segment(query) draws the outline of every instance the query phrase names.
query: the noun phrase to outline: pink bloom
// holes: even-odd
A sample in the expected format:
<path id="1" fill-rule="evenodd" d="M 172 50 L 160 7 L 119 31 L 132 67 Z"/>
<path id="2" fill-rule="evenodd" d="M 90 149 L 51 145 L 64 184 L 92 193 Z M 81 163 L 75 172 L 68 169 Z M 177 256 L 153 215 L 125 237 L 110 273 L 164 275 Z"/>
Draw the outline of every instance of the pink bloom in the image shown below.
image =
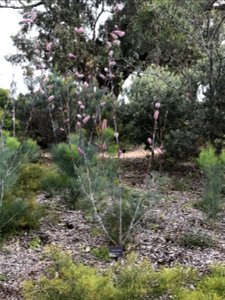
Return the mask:
<path id="1" fill-rule="evenodd" d="M 107 150 L 107 144 L 105 143 L 103 143 L 102 148 L 103 150 Z"/>
<path id="2" fill-rule="evenodd" d="M 77 114 L 76 116 L 80 121 L 82 118 L 83 117 L 79 114 Z"/>
<path id="3" fill-rule="evenodd" d="M 118 158 L 120 158 L 122 154 L 123 153 L 121 149 L 119 149 L 118 154 Z"/>
<path id="4" fill-rule="evenodd" d="M 114 11 L 117 12 L 122 11 L 124 7 L 124 5 L 119 3 L 117 3 L 114 8 Z"/>
<path id="5" fill-rule="evenodd" d="M 83 85 L 85 88 L 89 87 L 89 84 L 85 81 Z"/>
<path id="6" fill-rule="evenodd" d="M 80 106 L 83 105 L 82 101 L 78 101 L 78 105 Z"/>
<path id="7" fill-rule="evenodd" d="M 31 19 L 24 19 L 19 23 L 30 24 L 34 21 Z"/>
<path id="8" fill-rule="evenodd" d="M 48 85 L 48 87 L 47 85 L 48 89 L 53 89 L 54 87 L 53 83 L 52 85 Z"/>
<path id="9" fill-rule="evenodd" d="M 76 128 L 79 129 L 82 127 L 81 121 L 80 123 L 79 120 L 76 124 Z"/>
<path id="10" fill-rule="evenodd" d="M 50 95 L 52 96 L 49 96 L 47 100 L 49 101 L 47 102 L 52 102 L 54 100 L 55 96 L 54 95 Z"/>
<path id="11" fill-rule="evenodd" d="M 81 104 L 80 109 L 85 109 L 85 107 L 86 106 L 82 105 Z"/>
<path id="12" fill-rule="evenodd" d="M 106 77 L 102 74 L 100 72 L 99 77 L 102 78 L 104 81 Z"/>
<path id="13" fill-rule="evenodd" d="M 46 43 L 46 47 L 45 47 L 47 51 L 51 51 L 52 49 L 53 44 L 50 42 L 48 43 Z"/>
<path id="14" fill-rule="evenodd" d="M 107 127 L 107 121 L 105 118 L 102 122 L 101 127 L 102 130 L 105 130 Z"/>
<path id="15" fill-rule="evenodd" d="M 111 73 L 109 73 L 108 77 L 111 79 L 115 78 L 115 75 Z"/>
<path id="16" fill-rule="evenodd" d="M 147 140 L 148 144 L 151 145 L 152 143 L 152 139 L 149 137 Z"/>
<path id="17" fill-rule="evenodd" d="M 159 109 L 161 105 L 159 101 L 158 100 L 155 104 L 155 108 Z"/>
<path id="18" fill-rule="evenodd" d="M 125 34 L 125 32 L 123 31 L 118 30 L 114 30 L 113 33 L 115 35 L 119 37 L 123 37 Z"/>
<path id="19" fill-rule="evenodd" d="M 109 50 L 112 46 L 112 45 L 108 40 L 106 43 L 106 46 Z"/>
<path id="20" fill-rule="evenodd" d="M 80 73 L 76 71 L 75 73 L 76 77 L 80 79 L 84 78 L 84 74 Z"/>
<path id="21" fill-rule="evenodd" d="M 162 155 L 163 153 L 162 149 L 160 148 L 155 148 L 154 150 L 154 154 L 157 155 Z"/>
<path id="22" fill-rule="evenodd" d="M 65 124 L 70 122 L 70 119 L 69 118 L 65 120 L 64 123 Z"/>
<path id="23" fill-rule="evenodd" d="M 118 36 L 113 32 L 114 33 L 110 33 L 110 34 L 113 39 L 113 40 L 117 40 L 118 38 Z"/>
<path id="24" fill-rule="evenodd" d="M 114 40 L 113 43 L 113 45 L 118 46 L 120 46 L 121 42 L 118 40 Z"/>
<path id="25" fill-rule="evenodd" d="M 83 119 L 83 124 L 85 124 L 90 120 L 90 116 L 89 115 L 87 116 Z"/>
<path id="26" fill-rule="evenodd" d="M 78 153 L 82 156 L 86 155 L 85 154 L 83 150 L 78 146 L 77 149 Z"/>
<path id="27" fill-rule="evenodd" d="M 69 53 L 68 56 L 69 58 L 74 59 L 77 57 L 72 53 Z"/>
<path id="28" fill-rule="evenodd" d="M 154 113 L 154 118 L 157 122 L 159 115 L 159 110 L 156 110 Z"/>
<path id="29" fill-rule="evenodd" d="M 60 131 L 64 132 L 66 130 L 63 128 L 59 128 Z"/>
<path id="30" fill-rule="evenodd" d="M 48 76 L 45 76 L 43 80 L 44 83 L 47 83 L 49 79 Z"/>
<path id="31" fill-rule="evenodd" d="M 109 66 L 115 66 L 116 64 L 116 62 L 114 61 L 110 61 L 109 64 Z"/>
<path id="32" fill-rule="evenodd" d="M 80 34 L 84 33 L 84 28 L 80 26 L 81 27 L 75 27 L 74 30 L 75 33 Z"/>
<path id="33" fill-rule="evenodd" d="M 110 56 L 108 57 L 113 57 L 114 52 L 115 51 L 111 50 L 108 55 Z"/>
<path id="34" fill-rule="evenodd" d="M 109 69 L 105 67 L 104 70 L 106 72 L 110 71 L 109 70 Z"/>

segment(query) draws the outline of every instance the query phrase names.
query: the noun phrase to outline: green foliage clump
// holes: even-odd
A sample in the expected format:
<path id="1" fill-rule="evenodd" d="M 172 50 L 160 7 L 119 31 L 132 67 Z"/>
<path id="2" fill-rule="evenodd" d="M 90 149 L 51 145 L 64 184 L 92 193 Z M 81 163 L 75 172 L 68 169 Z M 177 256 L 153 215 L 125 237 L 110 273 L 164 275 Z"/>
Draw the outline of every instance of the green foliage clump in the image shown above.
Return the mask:
<path id="1" fill-rule="evenodd" d="M 200 249 L 208 248 L 212 247 L 214 244 L 215 243 L 211 236 L 210 236 L 207 234 L 199 232 L 187 232 L 186 234 L 182 235 L 179 239 L 178 243 L 182 246 L 192 249 L 193 248 L 202 248 Z"/>
<path id="2" fill-rule="evenodd" d="M 97 258 L 105 261 L 109 261 L 109 249 L 105 247 L 101 247 L 99 248 L 95 248 L 91 250 L 91 253 Z"/>
<path id="3" fill-rule="evenodd" d="M 164 299 L 191 300 L 202 300 L 206 299 L 221 300 L 225 298 L 225 271 L 224 267 L 218 266 L 212 268 L 208 275 L 200 275 L 197 271 L 192 268 L 179 266 L 171 268 L 165 267 L 155 271 L 147 259 L 139 263 L 135 254 L 130 254 L 123 264 L 119 262 L 104 272 L 98 272 L 96 268 L 86 266 L 73 262 L 70 255 L 52 246 L 47 248 L 47 254 L 53 262 L 51 267 L 45 271 L 46 275 L 42 275 L 37 281 L 28 280 L 24 282 L 23 291 L 24 299 L 35 300 L 68 300 L 72 299 L 89 300 L 103 300 L 107 299 L 114 300 L 142 300 L 147 299 L 151 300 Z"/>
<path id="4" fill-rule="evenodd" d="M 197 160 L 198 164 L 202 168 L 204 175 L 204 191 L 202 200 L 201 205 L 207 212 L 209 218 L 215 219 L 215 218 L 221 207 L 222 202 L 223 198 L 222 191 L 224 182 L 225 158 L 225 153 L 224 151 L 219 155 L 216 154 L 216 150 L 211 146 L 207 146 L 209 147 L 202 149 Z"/>
<path id="5" fill-rule="evenodd" d="M 152 65 L 145 70 L 142 75 L 133 77 L 132 84 L 126 95 L 129 101 L 121 104 L 118 108 L 118 113 L 121 127 L 120 130 L 122 139 L 127 139 L 133 144 L 146 143 L 148 137 L 153 137 L 155 103 L 159 101 L 161 105 L 156 135 L 156 145 L 160 146 L 163 144 L 166 150 L 166 154 L 171 157 L 180 158 L 196 153 L 198 138 L 194 132 L 189 130 L 192 123 L 192 112 L 193 106 L 191 107 L 187 100 L 184 89 L 184 83 L 181 76 L 172 72 L 167 67 L 159 67 Z"/>
<path id="6" fill-rule="evenodd" d="M 67 300 L 71 299 L 82 300 L 103 300 L 107 299 L 111 300 L 115 299 L 116 289 L 113 285 L 112 280 L 109 275 L 100 275 L 95 268 L 73 263 L 71 257 L 67 254 L 63 253 L 51 248 L 50 250 L 51 257 L 54 261 L 54 264 L 48 276 L 41 276 L 38 282 L 26 281 L 24 285 L 24 298 L 31 300 L 54 300 Z"/>
<path id="7" fill-rule="evenodd" d="M 22 143 L 18 141 L 15 137 L 11 137 L 6 131 L 0 138 L 0 189 L 1 193 L 0 204 L 0 232 L 4 234 L 11 231 L 22 227 L 31 228 L 37 226 L 41 216 L 42 212 L 40 205 L 35 200 L 35 196 L 40 186 L 40 181 L 43 175 L 40 165 L 28 164 L 29 161 L 36 160 L 39 155 L 39 149 L 35 142 L 31 140 L 27 140 Z"/>
<path id="8" fill-rule="evenodd" d="M 44 176 L 46 168 L 39 164 L 29 163 L 31 164 L 25 164 L 20 167 L 20 173 L 16 182 L 11 188 L 5 195 L 3 199 L 3 203 L 2 208 L 0 214 L 0 230 L 2 233 L 6 233 L 16 229 L 23 228 L 35 228 L 38 226 L 40 219 L 43 215 L 43 209 L 41 205 L 37 203 L 36 198 L 37 192 L 42 189 L 41 181 Z"/>

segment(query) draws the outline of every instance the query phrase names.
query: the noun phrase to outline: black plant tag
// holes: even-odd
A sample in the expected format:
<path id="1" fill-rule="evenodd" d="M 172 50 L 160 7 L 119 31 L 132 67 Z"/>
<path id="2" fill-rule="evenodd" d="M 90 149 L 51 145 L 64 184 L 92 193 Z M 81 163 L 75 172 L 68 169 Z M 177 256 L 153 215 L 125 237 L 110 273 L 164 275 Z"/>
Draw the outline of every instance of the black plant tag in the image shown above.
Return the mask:
<path id="1" fill-rule="evenodd" d="M 109 256 L 112 258 L 118 259 L 118 258 L 122 257 L 123 253 L 123 251 L 122 247 L 118 246 L 112 246 L 114 247 L 110 247 L 109 250 Z"/>

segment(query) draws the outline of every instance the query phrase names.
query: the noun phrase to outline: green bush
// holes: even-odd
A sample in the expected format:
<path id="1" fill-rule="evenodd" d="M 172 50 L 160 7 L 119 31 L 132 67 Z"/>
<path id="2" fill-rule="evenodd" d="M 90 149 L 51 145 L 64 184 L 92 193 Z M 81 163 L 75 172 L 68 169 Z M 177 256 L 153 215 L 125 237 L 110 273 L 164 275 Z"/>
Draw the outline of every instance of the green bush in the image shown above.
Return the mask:
<path id="1" fill-rule="evenodd" d="M 51 246 L 47 248 L 47 254 L 53 262 L 50 268 L 36 281 L 29 280 L 24 282 L 23 289 L 24 300 L 69 300 L 74 299 L 79 300 L 147 300 L 167 299 L 188 300 L 202 300 L 206 299 L 221 300 L 225 298 L 225 271 L 224 267 L 216 267 L 211 269 L 209 275 L 198 274 L 198 272 L 192 268 L 178 266 L 178 267 L 169 268 L 165 267 L 155 271 L 148 260 L 138 263 L 136 254 L 130 254 L 124 263 L 119 262 L 108 270 L 103 272 L 97 271 L 97 269 L 73 262 L 70 255 L 62 252 L 56 248 Z"/>
<path id="2" fill-rule="evenodd" d="M 193 126 L 193 108 L 198 105 L 196 101 L 190 104 L 190 100 L 186 95 L 186 86 L 183 79 L 180 75 L 171 72 L 168 68 L 152 65 L 145 70 L 141 76 L 135 76 L 129 89 L 126 94 L 129 100 L 126 104 L 122 102 L 118 108 L 118 115 L 120 127 L 121 138 L 128 141 L 133 144 L 147 143 L 147 138 L 153 136 L 155 103 L 158 101 L 161 103 L 156 135 L 156 142 L 155 146 L 159 146 L 164 145 L 167 156 L 177 158 L 183 158 L 197 153 L 199 140 L 196 128 L 198 128 Z"/>
<path id="3" fill-rule="evenodd" d="M 16 175 L 16 180 L 13 184 L 5 193 L 3 198 L 2 205 L 0 213 L 0 232 L 3 234 L 16 230 L 20 228 L 36 228 L 39 224 L 40 219 L 43 215 L 43 209 L 41 205 L 36 201 L 36 196 L 38 192 L 41 188 L 41 181 L 45 173 L 46 168 L 39 164 L 27 163 L 29 164 L 22 164 L 19 169 Z"/>
<path id="4" fill-rule="evenodd" d="M 100 275 L 95 268 L 90 267 L 79 264 L 74 264 L 70 256 L 55 249 L 51 249 L 51 256 L 54 261 L 54 264 L 47 277 L 43 275 L 37 282 L 29 281 L 25 282 L 24 287 L 24 298 L 31 300 L 67 300 L 71 299 L 82 300 L 104 300 L 108 299 L 111 300 L 116 299 L 116 288 L 113 286 L 113 282 L 109 275 Z"/>
<path id="5" fill-rule="evenodd" d="M 184 234 L 179 238 L 178 242 L 181 246 L 192 249 L 195 248 L 200 248 L 204 249 L 205 248 L 209 248 L 213 246 L 215 242 L 214 241 L 212 238 L 212 237 L 205 233 L 199 232 L 191 232 L 191 231 Z"/>
<path id="6" fill-rule="evenodd" d="M 10 232 L 22 227 L 25 228 L 32 228 L 37 226 L 43 213 L 42 209 L 35 199 L 36 194 L 40 187 L 40 180 L 43 176 L 43 171 L 40 165 L 32 164 L 28 164 L 28 162 L 37 160 L 39 153 L 39 149 L 35 142 L 31 140 L 27 140 L 21 143 L 14 137 L 10 137 L 7 133 L 5 133 L 0 139 L 0 189 L 1 193 L 0 206 L 0 230 L 2 234 Z"/>
<path id="7" fill-rule="evenodd" d="M 221 205 L 224 199 L 222 192 L 224 182 L 225 158 L 225 154 L 224 150 L 220 155 L 217 155 L 215 150 L 211 145 L 206 148 L 202 149 L 197 160 L 198 164 L 202 168 L 204 175 L 204 190 L 201 205 L 207 212 L 209 218 L 215 219 L 216 216 L 221 207 Z"/>

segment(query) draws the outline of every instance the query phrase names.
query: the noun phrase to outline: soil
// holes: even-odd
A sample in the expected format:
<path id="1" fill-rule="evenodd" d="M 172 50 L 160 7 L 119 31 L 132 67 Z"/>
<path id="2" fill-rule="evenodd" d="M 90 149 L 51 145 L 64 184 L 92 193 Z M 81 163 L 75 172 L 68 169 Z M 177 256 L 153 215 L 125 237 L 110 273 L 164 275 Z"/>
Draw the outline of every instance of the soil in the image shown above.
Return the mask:
<path id="1" fill-rule="evenodd" d="M 162 266 L 173 266 L 179 264 L 193 266 L 204 272 L 212 263 L 225 263 L 225 231 L 224 208 L 220 213 L 216 221 L 212 224 L 208 221 L 205 213 L 197 207 L 202 193 L 201 173 L 190 162 L 173 167 L 169 172 L 169 181 L 165 180 L 161 199 L 147 212 L 136 230 L 131 243 L 127 245 L 125 256 L 132 251 L 136 251 L 140 260 L 147 256 L 156 268 Z M 96 248 L 109 246 L 107 241 L 96 227 L 96 223 L 81 211 L 74 211 L 67 208 L 59 196 L 50 199 L 45 193 L 38 196 L 38 201 L 49 207 L 49 213 L 43 217 L 39 230 L 25 231 L 15 236 L 7 238 L 1 245 L 0 252 L 0 300 L 22 299 L 21 289 L 23 281 L 27 279 L 36 279 L 45 270 L 49 263 L 43 254 L 46 245 L 53 244 L 58 245 L 63 249 L 71 251 L 74 260 L 103 269 L 114 263 L 114 261 L 101 259 L 95 257 L 92 250 Z M 137 189 L 142 193 L 146 188 L 146 172 L 148 165 L 147 153 L 141 150 L 126 152 L 121 159 L 123 183 Z M 165 178 L 167 174 L 164 171 L 161 175 Z"/>

